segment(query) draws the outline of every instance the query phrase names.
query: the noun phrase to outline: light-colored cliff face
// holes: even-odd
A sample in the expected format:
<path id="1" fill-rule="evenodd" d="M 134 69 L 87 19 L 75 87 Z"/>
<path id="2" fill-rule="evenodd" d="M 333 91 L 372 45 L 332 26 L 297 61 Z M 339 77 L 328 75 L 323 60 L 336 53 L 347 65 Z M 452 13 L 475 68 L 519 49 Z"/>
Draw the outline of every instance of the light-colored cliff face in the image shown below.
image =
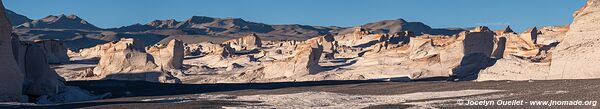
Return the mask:
<path id="1" fill-rule="evenodd" d="M 155 63 L 161 67 L 163 69 L 180 69 L 183 67 L 184 53 L 184 46 L 182 41 L 176 40 L 171 40 L 168 44 L 164 44 L 153 46 L 148 48 L 147 51 L 149 53 L 154 57 Z"/>
<path id="2" fill-rule="evenodd" d="M 24 76 L 19 69 L 13 53 L 12 36 L 11 37 L 12 28 L 6 16 L 4 7 L 1 0 L 0 3 L 0 52 L 0 68 L 0 83 L 0 102 L 5 101 L 17 101 L 21 98 L 22 92 L 22 87 Z"/>
<path id="3" fill-rule="evenodd" d="M 570 26 L 569 30 L 566 34 L 564 41 L 558 45 L 556 51 L 553 55 L 550 72 L 549 76 L 552 78 L 565 79 L 600 78 L 600 69 L 597 68 L 600 64 L 600 41 L 600 0 L 590 0 L 586 6 L 577 12 L 574 21 Z"/>

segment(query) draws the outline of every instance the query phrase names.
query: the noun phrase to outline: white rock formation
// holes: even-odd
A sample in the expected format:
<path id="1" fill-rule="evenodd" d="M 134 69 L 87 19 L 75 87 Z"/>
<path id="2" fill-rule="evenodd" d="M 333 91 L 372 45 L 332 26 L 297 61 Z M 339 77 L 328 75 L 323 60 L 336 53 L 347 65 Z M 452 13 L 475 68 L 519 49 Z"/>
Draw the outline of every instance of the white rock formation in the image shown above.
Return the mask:
<path id="1" fill-rule="evenodd" d="M 138 80 L 143 80 L 157 82 L 159 81 L 158 77 L 163 75 L 157 70 L 158 66 L 154 62 L 152 56 L 144 52 L 143 46 L 140 46 L 141 40 L 131 39 L 121 39 L 121 41 L 114 43 L 109 43 L 104 46 L 111 46 L 101 55 L 99 64 L 94 68 L 94 74 L 100 77 L 112 79 Z"/>
<path id="2" fill-rule="evenodd" d="M 285 78 L 295 76 L 300 76 L 319 73 L 321 70 L 321 66 L 319 65 L 319 61 L 321 57 L 323 50 L 323 46 L 319 45 L 317 39 L 313 38 L 306 41 L 298 46 L 294 52 L 294 57 L 276 61 L 271 64 L 267 65 L 266 66 L 263 71 L 264 75 L 264 78 Z"/>
<path id="3" fill-rule="evenodd" d="M 262 42 L 260 38 L 255 34 L 250 34 L 252 35 L 245 36 L 237 39 L 233 39 L 225 42 L 222 44 L 226 44 L 229 45 L 237 51 L 245 51 L 252 50 L 258 48 L 262 46 Z"/>
<path id="4" fill-rule="evenodd" d="M 323 36 L 322 37 L 319 42 L 323 47 L 323 52 L 322 59 L 335 59 L 335 55 L 337 52 L 338 44 L 337 46 L 337 41 L 335 41 L 334 35 L 328 34 Z"/>
<path id="5" fill-rule="evenodd" d="M 559 44 L 552 56 L 552 61 L 550 69 L 550 73 L 548 78 L 557 79 L 575 79 L 596 78 L 600 78 L 600 69 L 597 68 L 600 64 L 600 43 L 600 0 L 589 0 L 585 7 L 577 13 L 576 11 L 574 22 L 570 26 L 570 28 L 566 35 L 565 39 Z"/>
<path id="6" fill-rule="evenodd" d="M 166 44 L 161 44 L 154 46 L 149 47 L 146 51 L 151 54 L 154 58 L 155 63 L 161 67 L 161 69 L 180 69 L 183 67 L 184 49 L 183 42 L 178 40 L 171 40 L 170 42 L 165 45 Z"/>

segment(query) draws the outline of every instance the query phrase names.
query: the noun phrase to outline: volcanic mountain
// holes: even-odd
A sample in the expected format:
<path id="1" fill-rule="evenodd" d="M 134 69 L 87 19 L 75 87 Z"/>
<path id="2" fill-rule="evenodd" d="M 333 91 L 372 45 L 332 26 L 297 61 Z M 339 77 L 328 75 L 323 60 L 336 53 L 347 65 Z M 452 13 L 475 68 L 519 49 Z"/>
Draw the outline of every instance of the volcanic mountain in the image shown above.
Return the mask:
<path id="1" fill-rule="evenodd" d="M 426 34 L 440 34 L 449 35 L 456 34 L 465 30 L 461 29 L 434 29 L 427 25 L 421 22 L 407 22 L 406 20 L 402 19 L 397 19 L 395 20 L 386 20 L 370 23 L 363 25 L 357 27 L 359 27 L 363 29 L 365 29 L 373 33 L 389 34 L 393 34 L 398 33 L 405 31 L 409 31 L 413 32 L 417 35 Z M 355 30 L 352 28 L 347 28 L 349 29 L 343 29 L 336 33 L 340 34 L 346 34 L 351 33 Z"/>
<path id="2" fill-rule="evenodd" d="M 101 29 L 91 24 L 77 16 L 73 15 L 71 15 L 67 16 L 63 14 L 64 15 L 55 16 L 51 15 L 41 19 L 28 22 L 27 22 L 16 27 L 21 29 L 24 28 L 45 29 L 78 29 L 93 30 L 97 30 Z"/>
<path id="3" fill-rule="evenodd" d="M 329 31 L 340 28 L 338 27 L 323 27 L 319 26 L 297 25 L 270 25 L 261 23 L 251 22 L 238 18 L 215 18 L 203 16 L 194 16 L 184 21 L 177 21 L 172 19 L 166 20 L 156 20 L 143 25 L 141 24 L 137 24 L 116 28 L 106 29 L 109 30 L 119 32 L 157 32 L 161 31 L 161 33 L 167 35 L 199 35 L 222 36 L 236 37 L 254 33 L 264 37 L 292 37 L 292 39 L 298 39 L 300 40 L 309 38 L 315 36 L 329 33 Z M 171 30 L 166 34 L 162 32 L 168 32 L 166 30 Z M 175 32 L 172 30 L 179 30 L 179 32 Z M 177 34 L 170 34 L 175 33 Z"/>

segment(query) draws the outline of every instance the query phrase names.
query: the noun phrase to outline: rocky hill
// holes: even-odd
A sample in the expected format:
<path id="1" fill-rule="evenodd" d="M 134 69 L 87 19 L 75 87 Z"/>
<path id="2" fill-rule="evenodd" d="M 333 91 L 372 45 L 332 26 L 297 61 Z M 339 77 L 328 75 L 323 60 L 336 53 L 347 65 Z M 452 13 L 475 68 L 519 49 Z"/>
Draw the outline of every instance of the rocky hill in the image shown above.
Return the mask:
<path id="1" fill-rule="evenodd" d="M 63 14 L 64 15 L 55 16 L 51 15 L 41 19 L 28 22 L 22 24 L 18 26 L 16 26 L 16 28 L 25 29 L 76 29 L 93 30 L 97 30 L 101 29 L 91 24 L 77 16 L 73 15 L 71 15 L 67 16 Z"/>

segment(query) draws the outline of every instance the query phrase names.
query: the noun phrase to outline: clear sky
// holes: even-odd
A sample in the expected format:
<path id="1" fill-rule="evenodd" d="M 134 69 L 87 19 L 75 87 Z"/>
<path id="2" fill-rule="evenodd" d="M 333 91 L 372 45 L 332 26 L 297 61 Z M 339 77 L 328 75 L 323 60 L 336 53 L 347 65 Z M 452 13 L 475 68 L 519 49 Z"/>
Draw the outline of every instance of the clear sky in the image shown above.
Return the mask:
<path id="1" fill-rule="evenodd" d="M 559 25 L 569 24 L 572 20 L 571 14 L 585 4 L 586 0 L 4 0 L 4 5 L 9 9 L 34 19 L 38 19 L 48 15 L 71 14 L 77 15 L 97 26 L 104 28 L 117 27 L 140 23 L 144 24 L 150 21 L 158 19 L 171 19 L 184 20 L 192 16 L 227 17 L 242 18 L 248 21 L 259 22 L 269 24 L 299 24 L 325 26 L 335 26 L 350 27 L 376 21 L 402 18 L 408 21 L 419 21 L 435 28 L 458 27 L 471 27 L 480 25 L 489 26 L 495 29 L 510 25 L 516 30 L 521 31 L 534 26 Z"/>

